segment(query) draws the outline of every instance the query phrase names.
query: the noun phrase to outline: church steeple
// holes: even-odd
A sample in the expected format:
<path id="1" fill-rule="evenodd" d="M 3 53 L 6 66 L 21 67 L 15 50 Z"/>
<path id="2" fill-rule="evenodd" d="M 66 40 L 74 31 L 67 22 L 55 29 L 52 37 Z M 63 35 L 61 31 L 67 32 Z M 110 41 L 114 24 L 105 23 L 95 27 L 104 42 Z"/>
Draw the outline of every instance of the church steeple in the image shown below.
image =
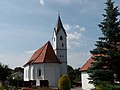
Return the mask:
<path id="1" fill-rule="evenodd" d="M 63 30 L 64 34 L 67 36 L 66 32 L 63 26 L 60 16 L 60 14 L 58 14 L 58 19 L 56 25 L 54 29 L 57 35 L 59 31 L 62 30 Z"/>
<path id="2" fill-rule="evenodd" d="M 53 48 L 55 52 L 55 53 L 59 59 L 61 63 L 61 69 L 60 67 L 61 74 L 67 74 L 67 35 L 62 23 L 60 16 L 60 14 L 58 14 L 58 18 L 57 23 L 54 29 L 53 40 Z"/>

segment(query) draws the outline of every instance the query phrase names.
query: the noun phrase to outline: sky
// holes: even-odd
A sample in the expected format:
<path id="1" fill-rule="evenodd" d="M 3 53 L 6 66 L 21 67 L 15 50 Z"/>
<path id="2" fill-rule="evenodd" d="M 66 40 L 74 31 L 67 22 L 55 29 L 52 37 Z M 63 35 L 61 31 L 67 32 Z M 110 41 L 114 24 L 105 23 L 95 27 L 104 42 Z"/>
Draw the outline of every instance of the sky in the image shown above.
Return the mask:
<path id="1" fill-rule="evenodd" d="M 67 33 L 68 55 L 68 64 L 72 66 L 73 68 L 77 68 L 82 67 L 87 60 L 91 57 L 90 50 L 93 50 L 95 47 L 94 43 L 95 44 L 98 39 L 102 34 L 99 27 L 98 26 L 103 19 L 102 14 L 106 13 L 105 12 L 104 10 L 106 6 L 105 3 L 106 0 L 0 0 L 0 61 L 1 63 L 9 66 L 10 68 L 21 67 L 28 61 L 34 52 L 42 46 L 48 41 L 52 41 L 53 31 L 57 21 L 57 17 L 60 12 L 61 19 L 65 29 Z M 120 0 L 114 0 L 116 5 L 120 7 Z"/>

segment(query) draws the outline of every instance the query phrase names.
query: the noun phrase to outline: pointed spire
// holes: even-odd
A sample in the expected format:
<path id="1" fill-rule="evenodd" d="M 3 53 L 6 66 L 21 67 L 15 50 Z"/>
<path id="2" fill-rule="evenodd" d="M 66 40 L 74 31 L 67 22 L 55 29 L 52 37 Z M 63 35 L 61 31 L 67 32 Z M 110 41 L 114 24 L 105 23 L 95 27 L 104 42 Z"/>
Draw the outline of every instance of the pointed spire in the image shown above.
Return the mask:
<path id="1" fill-rule="evenodd" d="M 67 36 L 66 32 L 64 28 L 60 17 L 60 13 L 58 13 L 58 18 L 57 23 L 55 27 L 55 30 L 56 34 L 61 30 L 63 30 L 66 36 Z"/>
<path id="2" fill-rule="evenodd" d="M 60 12 L 58 15 L 58 20 L 56 25 L 56 29 L 58 29 L 63 28 L 62 22 L 60 16 Z"/>

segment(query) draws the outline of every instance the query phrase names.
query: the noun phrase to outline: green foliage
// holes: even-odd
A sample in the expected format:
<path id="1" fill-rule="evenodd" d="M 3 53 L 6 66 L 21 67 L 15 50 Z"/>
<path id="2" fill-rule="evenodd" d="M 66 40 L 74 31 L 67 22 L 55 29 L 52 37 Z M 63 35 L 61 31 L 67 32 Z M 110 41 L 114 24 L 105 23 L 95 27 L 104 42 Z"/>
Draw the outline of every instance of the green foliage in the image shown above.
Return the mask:
<path id="1" fill-rule="evenodd" d="M 62 75 L 59 80 L 58 83 L 58 88 L 61 90 L 70 90 L 71 86 L 70 80 L 68 76 L 66 75 Z"/>
<path id="2" fill-rule="evenodd" d="M 7 80 L 7 78 L 11 73 L 12 70 L 6 65 L 0 63 L 0 81 L 1 79 L 4 83 L 5 80 Z"/>
<path id="3" fill-rule="evenodd" d="M 80 68 L 76 69 L 74 69 L 70 66 L 68 64 L 67 68 L 68 72 L 67 70 L 68 76 L 70 79 L 72 85 L 74 85 L 74 83 L 79 82 L 80 82 L 81 77 L 81 73 L 80 70 L 79 72 Z"/>
<path id="4" fill-rule="evenodd" d="M 4 90 L 3 86 L 0 86 L 0 90 Z"/>
<path id="5" fill-rule="evenodd" d="M 120 82 L 120 69 L 119 71 L 120 65 L 120 19 L 119 21 L 117 17 L 120 15 L 118 7 L 114 7 L 114 2 L 111 1 L 113 0 L 107 0 L 106 5 L 107 5 L 105 10 L 105 14 L 103 14 L 104 19 L 99 25 L 100 28 L 102 32 L 103 36 L 104 37 L 99 37 L 99 41 L 97 41 L 95 45 L 97 47 L 93 50 L 89 52 L 91 52 L 92 55 L 93 53 L 93 58 L 95 62 L 91 64 L 93 65 L 92 66 L 88 71 L 90 78 L 91 81 L 90 82 L 97 86 L 101 85 L 101 82 L 105 82 L 113 84 L 115 83 L 115 80 Z"/>
<path id="6" fill-rule="evenodd" d="M 24 73 L 24 69 L 21 67 L 16 67 L 14 70 L 14 72 L 20 72 Z"/>
<path id="7" fill-rule="evenodd" d="M 101 85 L 97 85 L 95 86 L 95 90 L 120 90 L 120 84 L 112 84 L 104 82 L 102 82 Z"/>

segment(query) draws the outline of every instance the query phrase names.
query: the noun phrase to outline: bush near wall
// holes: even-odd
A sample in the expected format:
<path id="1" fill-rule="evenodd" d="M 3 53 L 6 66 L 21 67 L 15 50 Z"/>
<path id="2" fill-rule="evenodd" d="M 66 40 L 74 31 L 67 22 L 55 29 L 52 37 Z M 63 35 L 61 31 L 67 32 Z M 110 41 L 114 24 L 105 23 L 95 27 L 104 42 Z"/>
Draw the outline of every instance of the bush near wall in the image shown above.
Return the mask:
<path id="1" fill-rule="evenodd" d="M 71 86 L 71 83 L 69 77 L 66 75 L 62 75 L 59 80 L 58 83 L 58 89 L 61 90 L 70 90 Z"/>

